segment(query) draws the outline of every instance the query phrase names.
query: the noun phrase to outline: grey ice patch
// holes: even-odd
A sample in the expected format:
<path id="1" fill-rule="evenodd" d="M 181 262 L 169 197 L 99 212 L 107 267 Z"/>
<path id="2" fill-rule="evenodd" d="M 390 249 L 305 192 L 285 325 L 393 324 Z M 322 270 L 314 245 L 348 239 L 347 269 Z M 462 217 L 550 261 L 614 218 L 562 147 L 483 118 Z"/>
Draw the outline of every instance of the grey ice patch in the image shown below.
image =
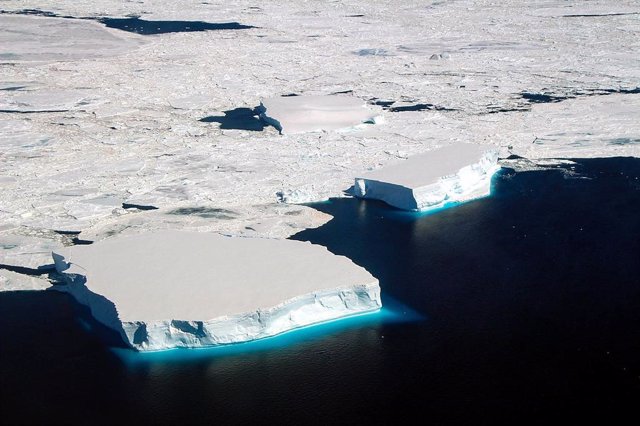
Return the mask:
<path id="1" fill-rule="evenodd" d="M 381 48 L 363 48 L 365 49 L 360 49 L 354 52 L 356 55 L 361 56 L 391 56 L 390 52 L 388 50 Z"/>
<path id="2" fill-rule="evenodd" d="M 616 138 L 609 141 L 608 144 L 611 145 L 623 146 L 627 145 L 640 144 L 640 138 L 628 138 L 625 137 L 621 138 Z"/>
<path id="3" fill-rule="evenodd" d="M 231 210 L 221 208 L 203 207 L 182 207 L 170 211 L 166 214 L 174 215 L 193 216 L 197 216 L 203 218 L 211 218 L 228 220 L 236 218 L 238 215 L 237 213 Z"/>

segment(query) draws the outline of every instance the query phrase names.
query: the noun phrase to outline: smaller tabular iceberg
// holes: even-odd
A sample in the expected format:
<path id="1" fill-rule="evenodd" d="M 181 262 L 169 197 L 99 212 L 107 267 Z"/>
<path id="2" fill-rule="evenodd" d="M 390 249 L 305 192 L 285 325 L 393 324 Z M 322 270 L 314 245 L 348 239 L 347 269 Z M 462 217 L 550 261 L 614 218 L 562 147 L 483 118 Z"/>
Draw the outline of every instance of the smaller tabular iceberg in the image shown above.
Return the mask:
<path id="1" fill-rule="evenodd" d="M 345 257 L 332 254 L 325 247 L 292 240 L 226 237 L 216 234 L 169 231 L 109 239 L 88 246 L 77 246 L 53 254 L 56 267 L 67 279 L 67 285 L 59 286 L 88 307 L 96 320 L 119 332 L 124 342 L 138 350 L 159 350 L 177 347 L 198 347 L 243 342 L 271 336 L 304 326 L 379 309 L 381 305 L 378 280 Z"/>
<path id="2" fill-rule="evenodd" d="M 455 144 L 423 154 L 411 157 L 403 162 L 376 170 L 355 179 L 355 193 L 357 197 L 381 200 L 397 208 L 413 211 L 423 211 L 440 208 L 449 203 L 462 202 L 490 195 L 491 178 L 500 168 L 497 163 L 498 155 L 497 150 L 470 144 Z"/>
<path id="3" fill-rule="evenodd" d="M 258 109 L 262 120 L 272 125 L 283 134 L 290 134 L 326 130 L 334 130 L 354 127 L 366 122 L 373 123 L 377 115 L 375 111 L 368 108 L 366 102 L 353 97 L 332 95 L 333 96 L 289 96 L 264 99 Z"/>

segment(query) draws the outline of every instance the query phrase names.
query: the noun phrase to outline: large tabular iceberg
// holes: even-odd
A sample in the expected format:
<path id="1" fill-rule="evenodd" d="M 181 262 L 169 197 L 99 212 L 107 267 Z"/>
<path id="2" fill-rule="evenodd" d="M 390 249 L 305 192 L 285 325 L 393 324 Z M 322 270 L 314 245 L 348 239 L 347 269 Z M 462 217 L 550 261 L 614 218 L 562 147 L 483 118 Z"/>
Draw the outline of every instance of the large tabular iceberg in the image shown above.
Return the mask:
<path id="1" fill-rule="evenodd" d="M 449 203 L 466 201 L 485 196 L 490 194 L 491 176 L 501 168 L 497 165 L 498 152 L 487 147 L 469 144 L 455 144 L 420 155 L 413 156 L 403 162 L 373 171 L 355 179 L 355 195 L 362 198 L 378 199 L 398 208 L 413 211 L 422 211 L 439 208 Z"/>
<path id="2" fill-rule="evenodd" d="M 330 95 L 328 96 L 288 96 L 263 99 L 259 108 L 261 119 L 272 125 L 282 133 L 289 134 L 326 130 L 334 130 L 355 127 L 365 122 L 374 123 L 378 113 L 368 108 L 365 102 L 357 98 L 345 96 Z"/>
<path id="3" fill-rule="evenodd" d="M 124 341 L 139 350 L 159 350 L 177 347 L 198 347 L 244 342 L 274 335 L 304 326 L 356 314 L 378 310 L 381 306 L 378 280 L 345 257 L 332 254 L 325 247 L 290 240 L 226 237 L 217 234 L 163 231 L 105 240 L 89 246 L 77 246 L 53 254 L 56 267 L 66 278 L 67 284 L 60 287 L 89 308 L 95 319 L 120 333 Z"/>

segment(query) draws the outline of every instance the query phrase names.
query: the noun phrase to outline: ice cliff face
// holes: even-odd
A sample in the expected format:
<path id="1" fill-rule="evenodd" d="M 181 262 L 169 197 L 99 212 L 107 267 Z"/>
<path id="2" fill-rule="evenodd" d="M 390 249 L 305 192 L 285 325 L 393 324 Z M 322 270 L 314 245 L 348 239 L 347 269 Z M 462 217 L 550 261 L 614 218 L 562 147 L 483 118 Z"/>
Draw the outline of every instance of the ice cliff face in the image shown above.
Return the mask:
<path id="1" fill-rule="evenodd" d="M 355 180 L 354 191 L 356 196 L 363 198 L 378 199 L 398 208 L 413 211 L 424 211 L 443 207 L 446 203 L 462 202 L 489 195 L 491 188 L 491 178 L 500 168 L 497 163 L 498 151 L 468 144 L 455 144 L 429 153 L 412 157 L 401 163 L 377 170 Z"/>
<path id="2" fill-rule="evenodd" d="M 190 348 L 246 342 L 276 335 L 302 327 L 366 312 L 378 310 L 381 306 L 379 285 L 372 284 L 312 293 L 291 299 L 273 307 L 235 315 L 221 317 L 203 321 L 167 320 L 150 322 L 140 321 L 121 323 L 127 341 L 137 350 L 160 350 L 181 347 Z"/>
<path id="3" fill-rule="evenodd" d="M 344 257 L 331 254 L 323 247 L 297 241 L 223 237 L 215 234 L 164 231 L 156 233 L 103 241 L 92 246 L 77 247 L 53 255 L 56 268 L 65 278 L 68 284 L 58 287 L 62 291 L 68 292 L 80 303 L 89 307 L 95 319 L 119 333 L 125 343 L 140 351 L 159 350 L 180 347 L 199 347 L 244 342 L 272 336 L 301 327 L 381 309 L 379 281 Z"/>

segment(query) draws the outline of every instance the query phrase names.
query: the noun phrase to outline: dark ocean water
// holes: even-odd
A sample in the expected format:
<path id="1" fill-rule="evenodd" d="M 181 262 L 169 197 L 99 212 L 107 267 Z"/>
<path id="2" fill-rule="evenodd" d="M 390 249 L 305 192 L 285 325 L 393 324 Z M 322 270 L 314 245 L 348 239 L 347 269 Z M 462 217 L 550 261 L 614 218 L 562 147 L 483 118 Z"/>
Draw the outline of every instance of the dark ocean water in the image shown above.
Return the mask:
<path id="1" fill-rule="evenodd" d="M 60 15 L 54 12 L 37 9 L 24 9 L 16 11 L 8 11 L 0 10 L 0 14 L 10 14 L 40 16 L 52 18 L 78 19 L 93 20 L 97 21 L 103 24 L 107 27 L 142 35 L 152 35 L 182 32 L 195 32 L 225 30 L 238 30 L 256 28 L 236 22 L 213 23 L 200 21 L 151 21 L 142 19 L 138 16 L 130 16 L 122 18 L 100 17 L 90 17 L 68 16 Z M 14 88 L 3 89 L 4 90 L 18 90 Z"/>
<path id="2" fill-rule="evenodd" d="M 493 196 L 428 215 L 400 212 L 381 203 L 342 199 L 314 206 L 336 217 L 322 228 L 302 232 L 294 238 L 326 245 L 331 251 L 348 256 L 380 278 L 385 308 L 381 313 L 338 322 L 247 345 L 238 345 L 226 349 L 140 354 L 105 347 L 85 313 L 65 295 L 52 292 L 0 293 L 0 423 L 124 424 L 129 423 L 202 424 L 407 424 L 416 414 L 423 424 L 619 424 L 624 415 L 631 416 L 629 424 L 638 424 L 640 396 L 640 159 L 581 160 L 575 168 L 516 173 L 506 171 L 495 177 Z"/>
<path id="3" fill-rule="evenodd" d="M 101 18 L 96 19 L 108 27 L 144 35 L 152 35 L 179 32 L 190 32 L 220 30 L 232 30 L 249 29 L 255 27 L 240 24 L 236 22 L 218 23 L 213 23 L 198 21 L 149 21 L 135 17 L 128 17 L 126 18 Z"/>

